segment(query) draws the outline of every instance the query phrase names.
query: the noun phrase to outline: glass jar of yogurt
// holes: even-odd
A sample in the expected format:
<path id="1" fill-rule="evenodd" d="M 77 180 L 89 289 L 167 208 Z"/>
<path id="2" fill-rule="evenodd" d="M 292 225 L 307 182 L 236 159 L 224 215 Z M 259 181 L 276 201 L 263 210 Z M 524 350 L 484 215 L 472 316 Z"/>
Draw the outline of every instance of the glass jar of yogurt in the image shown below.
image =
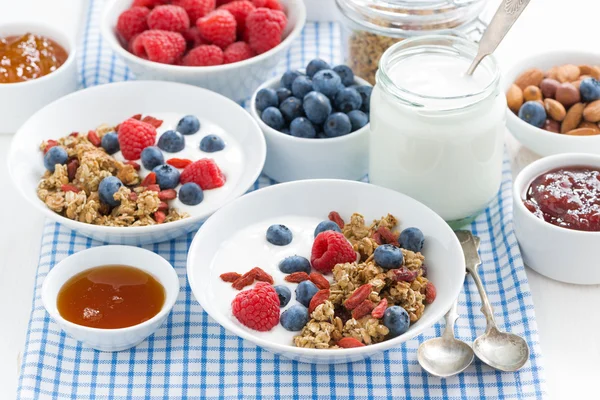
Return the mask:
<path id="1" fill-rule="evenodd" d="M 451 36 L 424 36 L 399 42 L 387 50 L 382 57 L 371 101 L 370 182 L 402 192 L 426 204 L 453 226 L 462 226 L 484 209 L 497 192 L 501 183 L 506 100 L 499 87 L 500 75 L 495 59 L 490 55 L 480 64 L 473 76 L 467 76 L 466 72 L 477 51 L 477 45 L 468 40 Z"/>

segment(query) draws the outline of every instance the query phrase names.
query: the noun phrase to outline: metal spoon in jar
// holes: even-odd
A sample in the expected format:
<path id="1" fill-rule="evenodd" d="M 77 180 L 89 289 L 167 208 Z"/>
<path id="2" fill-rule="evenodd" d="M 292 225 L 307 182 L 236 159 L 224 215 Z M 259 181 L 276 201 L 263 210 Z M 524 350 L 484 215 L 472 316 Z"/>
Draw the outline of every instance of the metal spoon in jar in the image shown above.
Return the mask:
<path id="1" fill-rule="evenodd" d="M 481 265 L 481 260 L 477 251 L 477 242 L 471 232 L 467 231 L 457 231 L 456 233 L 464 250 L 466 264 L 466 268 L 473 278 L 477 287 L 483 303 L 481 310 L 486 317 L 487 324 L 485 333 L 477 338 L 473 344 L 473 350 L 479 359 L 488 365 L 502 371 L 513 372 L 518 370 L 528 361 L 530 352 L 526 341 L 518 335 L 499 331 L 495 322 L 492 308 L 477 270 L 477 266 Z"/>
<path id="2" fill-rule="evenodd" d="M 467 75 L 472 75 L 479 64 L 486 56 L 492 54 L 528 4 L 531 0 L 503 0 L 500 5 L 483 35 L 479 43 L 479 47 L 478 52 L 467 72 Z"/>

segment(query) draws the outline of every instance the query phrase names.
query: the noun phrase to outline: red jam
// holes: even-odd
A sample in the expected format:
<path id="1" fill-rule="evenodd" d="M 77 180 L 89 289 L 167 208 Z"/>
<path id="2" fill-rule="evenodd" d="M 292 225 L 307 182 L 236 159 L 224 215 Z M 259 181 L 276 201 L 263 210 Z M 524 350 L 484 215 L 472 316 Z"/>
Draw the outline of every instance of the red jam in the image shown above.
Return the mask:
<path id="1" fill-rule="evenodd" d="M 575 166 L 552 170 L 537 177 L 531 184 L 527 192 L 524 204 L 528 209 L 538 217 L 554 225 L 570 229 L 584 231 L 600 231 L 600 170 L 588 167 Z"/>

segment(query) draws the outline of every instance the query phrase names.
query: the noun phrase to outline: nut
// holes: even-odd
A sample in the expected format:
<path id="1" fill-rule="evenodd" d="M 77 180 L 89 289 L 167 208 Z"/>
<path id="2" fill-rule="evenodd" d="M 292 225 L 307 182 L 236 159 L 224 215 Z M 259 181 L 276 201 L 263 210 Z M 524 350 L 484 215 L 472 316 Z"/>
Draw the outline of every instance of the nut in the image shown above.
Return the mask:
<path id="1" fill-rule="evenodd" d="M 586 136 L 599 135 L 600 133 L 600 132 L 590 128 L 577 128 L 566 133 L 567 135 L 578 136 Z"/>
<path id="2" fill-rule="evenodd" d="M 539 86 L 544 77 L 544 74 L 542 70 L 536 68 L 532 68 L 525 71 L 520 75 L 517 78 L 514 83 L 518 86 L 523 90 L 528 86 Z"/>
<path id="3" fill-rule="evenodd" d="M 551 132 L 558 133 L 560 133 L 560 129 L 561 129 L 560 123 L 556 121 L 551 119 L 547 119 L 544 124 L 543 129 Z"/>
<path id="4" fill-rule="evenodd" d="M 557 74 L 558 66 L 554 66 L 545 73 L 545 77 L 551 79 L 556 80 L 557 78 Z"/>
<path id="5" fill-rule="evenodd" d="M 559 122 L 564 119 L 566 115 L 566 111 L 563 105 L 557 101 L 550 98 L 544 99 L 544 106 L 547 113 L 552 119 Z"/>
<path id="6" fill-rule="evenodd" d="M 570 107 L 563 121 L 562 121 L 560 133 L 565 133 L 577 128 L 582 119 L 585 106 L 583 103 L 577 103 Z"/>
<path id="7" fill-rule="evenodd" d="M 600 79 L 600 68 L 596 66 L 584 65 L 580 65 L 579 67 L 581 75 L 587 75 L 595 78 L 596 79 Z"/>
<path id="8" fill-rule="evenodd" d="M 580 102 L 580 92 L 570 83 L 563 83 L 557 88 L 556 95 L 555 99 L 562 104 L 567 108 L 576 103 Z"/>
<path id="9" fill-rule="evenodd" d="M 592 122 L 596 122 L 600 121 L 600 100 L 596 100 L 588 104 L 583 111 L 583 118 L 587 121 Z"/>
<path id="10" fill-rule="evenodd" d="M 531 101 L 542 100 L 542 93 L 539 87 L 531 85 L 531 86 L 526 87 L 524 91 L 523 92 L 523 97 L 525 101 Z"/>
<path id="11" fill-rule="evenodd" d="M 595 123 L 587 121 L 582 121 L 578 126 L 577 128 L 587 128 L 592 129 L 599 133 L 600 133 L 600 127 Z"/>
<path id="12" fill-rule="evenodd" d="M 600 67 L 596 66 L 593 66 L 591 69 L 590 73 L 589 73 L 592 77 L 596 79 L 600 79 Z"/>
<path id="13" fill-rule="evenodd" d="M 582 80 L 578 80 L 570 83 L 579 91 L 580 89 L 580 85 Z"/>
<path id="14" fill-rule="evenodd" d="M 540 84 L 540 88 L 545 99 L 546 98 L 554 98 L 558 87 L 560 86 L 560 82 L 554 79 L 548 78 L 544 78 Z"/>
<path id="15" fill-rule="evenodd" d="M 556 78 L 559 82 L 563 83 L 568 82 L 572 82 L 577 80 L 581 74 L 578 66 L 571 64 L 568 64 L 561 66 L 557 69 L 556 74 Z"/>

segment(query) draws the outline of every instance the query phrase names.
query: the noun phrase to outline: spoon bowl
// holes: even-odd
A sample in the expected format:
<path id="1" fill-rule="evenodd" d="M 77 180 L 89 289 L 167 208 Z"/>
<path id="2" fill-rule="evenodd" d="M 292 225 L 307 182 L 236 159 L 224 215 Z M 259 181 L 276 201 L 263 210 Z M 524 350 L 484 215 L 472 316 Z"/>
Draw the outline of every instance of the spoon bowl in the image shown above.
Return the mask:
<path id="1" fill-rule="evenodd" d="M 494 327 L 487 332 L 476 339 L 473 344 L 473 350 L 480 360 L 494 368 L 508 372 L 513 372 L 518 370 L 529 360 L 529 349 L 525 340 L 519 336 L 511 333 L 499 331 Z"/>
<path id="2" fill-rule="evenodd" d="M 474 358 L 474 353 L 470 346 L 464 342 L 453 338 L 449 339 L 442 337 L 427 340 L 419 347 L 417 357 L 422 368 L 432 375 L 444 378 L 455 375 L 465 370 L 472 362 Z"/>

